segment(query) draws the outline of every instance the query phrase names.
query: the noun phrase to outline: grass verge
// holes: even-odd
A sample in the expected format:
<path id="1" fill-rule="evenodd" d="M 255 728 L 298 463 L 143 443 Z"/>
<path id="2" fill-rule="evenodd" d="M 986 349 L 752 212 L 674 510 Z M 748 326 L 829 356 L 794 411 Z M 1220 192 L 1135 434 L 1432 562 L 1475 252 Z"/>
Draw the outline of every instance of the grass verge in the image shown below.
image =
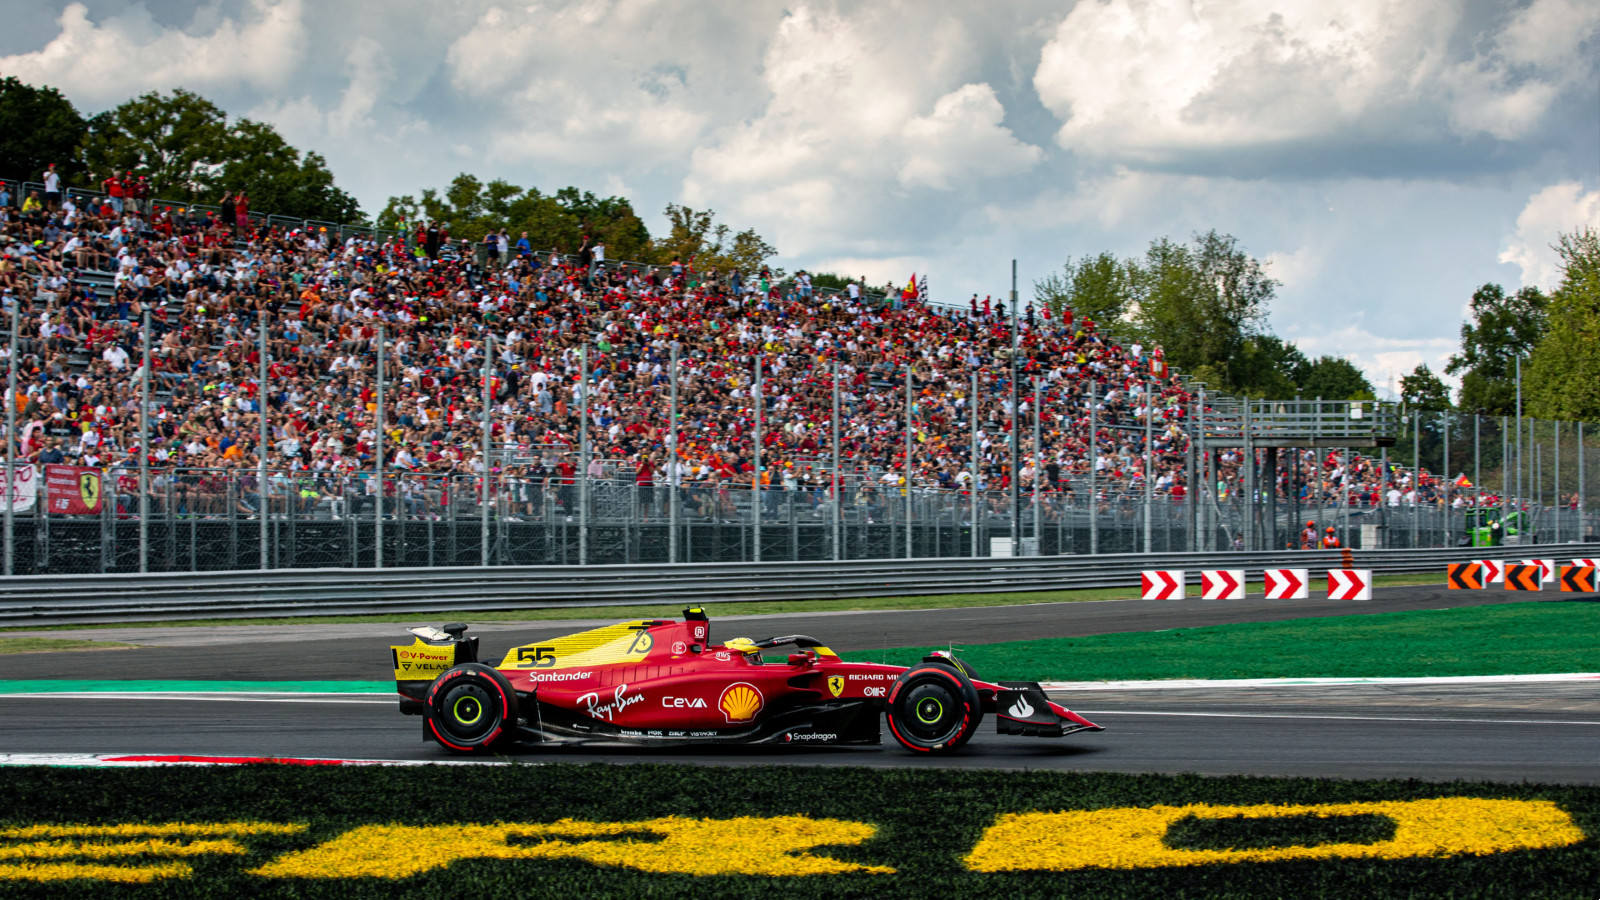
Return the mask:
<path id="1" fill-rule="evenodd" d="M 1576 600 L 1564 602 L 1514 603 L 1472 607 L 1317 618 L 987 644 L 957 649 L 983 676 L 1019 680 L 1068 681 L 1320 677 L 1413 677 L 1586 672 L 1600 670 L 1600 661 L 1593 635 L 1600 631 L 1600 601 Z M 892 648 L 888 650 L 845 653 L 845 658 L 911 665 L 933 648 Z"/>
<path id="2" fill-rule="evenodd" d="M 1600 789 L 1590 787 L 955 770 L 806 767 L 558 764 L 545 766 L 398 769 L 259 766 L 217 769 L 9 769 L 0 787 L 3 826 L 260 823 L 249 836 L 182 851 L 182 840 L 106 850 L 107 844 L 132 843 L 126 834 L 39 844 L 49 833 L 9 834 L 0 896 L 39 898 L 433 898 L 794 896 L 868 898 L 971 897 L 1322 897 L 1593 898 L 1600 874 Z M 1337 820 L 1303 815 L 1172 821 L 1143 845 L 1144 853 L 1192 852 L 1185 864 L 1126 868 L 1066 867 L 1081 848 L 1057 827 L 1037 829 L 1012 848 L 1013 871 L 973 871 L 968 860 L 1004 814 L 1098 810 L 1110 817 L 1158 806 L 1378 804 L 1389 810 L 1440 804 L 1470 810 L 1486 799 L 1560 820 L 1565 837 L 1538 841 L 1538 825 L 1502 829 L 1482 855 L 1431 855 L 1427 841 L 1397 840 L 1389 815 L 1348 808 Z M 800 850 L 770 846 L 771 818 L 798 816 L 813 820 L 815 832 Z M 76 863 L 94 879 L 22 881 L 30 853 L 49 864 Z M 683 870 L 735 864 L 766 855 L 796 874 L 682 874 Z M 685 846 L 671 831 L 740 817 L 755 818 Z M 668 835 L 605 832 L 590 823 L 638 823 L 665 820 Z M 145 884 L 119 884 L 105 879 L 137 865 L 157 871 Z M 494 823 L 558 823 L 517 837 Z M 1469 832 L 1484 825 L 1469 815 L 1434 827 Z M 1204 851 L 1267 858 L 1288 847 L 1277 861 L 1233 861 Z M 1329 859 L 1284 858 L 1320 846 Z"/>
<path id="3" fill-rule="evenodd" d="M 127 649 L 133 645 L 122 643 L 84 639 L 66 639 L 24 637 L 20 638 L 0 638 L 0 655 L 40 652 L 79 650 Z"/>
<path id="4" fill-rule="evenodd" d="M 944 609 L 1086 601 L 1135 599 L 1140 595 L 1137 584 L 1129 587 L 1033 592 L 928 595 L 790 601 L 706 602 L 702 604 L 713 618 L 740 615 L 804 614 L 850 611 Z M 204 619 L 149 623 L 150 627 L 179 627 L 300 624 L 402 623 L 467 619 L 475 623 L 586 620 L 612 621 L 645 618 L 680 617 L 684 603 L 628 606 L 558 607 L 475 612 L 445 611 L 430 613 L 278 618 Z M 1377 576 L 1373 583 L 1377 587 L 1444 585 L 1443 573 Z M 75 631 L 130 627 L 127 623 L 106 625 L 69 625 L 0 629 L 4 631 Z M 1326 591 L 1326 579 L 1313 579 L 1309 588 L 1313 595 Z M 1249 592 L 1261 593 L 1261 582 L 1251 582 Z M 1191 595 L 1197 593 L 1199 587 L 1190 584 Z"/>

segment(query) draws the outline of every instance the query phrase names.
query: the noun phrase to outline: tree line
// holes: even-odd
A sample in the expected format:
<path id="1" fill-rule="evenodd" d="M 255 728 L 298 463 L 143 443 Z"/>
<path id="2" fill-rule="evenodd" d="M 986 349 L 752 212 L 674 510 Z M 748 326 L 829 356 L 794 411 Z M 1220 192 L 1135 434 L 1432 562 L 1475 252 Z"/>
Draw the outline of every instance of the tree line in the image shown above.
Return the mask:
<path id="1" fill-rule="evenodd" d="M 1103 326 L 1123 339 L 1161 347 L 1167 364 L 1217 390 L 1265 399 L 1371 400 L 1376 395 L 1361 370 L 1347 359 L 1326 355 L 1312 359 L 1268 329 L 1265 315 L 1280 283 L 1268 275 L 1263 264 L 1244 251 L 1235 237 L 1212 230 L 1195 235 L 1187 244 L 1164 238 L 1154 240 L 1142 256 L 1120 258 L 1108 251 L 1068 260 L 1061 270 L 1035 282 L 1035 298 L 1056 313 L 1066 308 Z"/>
<path id="2" fill-rule="evenodd" d="M 375 220 L 367 218 L 356 199 L 337 185 L 323 155 L 294 148 L 271 125 L 246 118 L 231 118 L 207 98 L 180 88 L 167 93 L 149 92 L 101 113 L 85 117 L 55 87 L 34 87 L 14 77 L 0 78 L 0 176 L 37 181 L 52 164 L 68 188 L 99 189 L 106 178 L 132 172 L 147 179 L 154 197 L 180 202 L 218 204 L 225 194 L 247 193 L 253 210 L 295 218 L 414 231 L 432 221 L 446 227 L 454 238 L 478 242 L 490 231 L 508 231 L 514 243 L 525 231 L 535 249 L 576 253 L 583 245 L 605 244 L 608 258 L 667 264 L 679 262 L 700 272 L 735 269 L 753 274 L 765 268 L 778 251 L 752 229 L 736 229 L 717 221 L 715 211 L 668 204 L 666 233 L 653 237 L 626 197 L 604 197 L 570 186 L 551 192 L 462 173 L 446 187 L 391 198 Z"/>

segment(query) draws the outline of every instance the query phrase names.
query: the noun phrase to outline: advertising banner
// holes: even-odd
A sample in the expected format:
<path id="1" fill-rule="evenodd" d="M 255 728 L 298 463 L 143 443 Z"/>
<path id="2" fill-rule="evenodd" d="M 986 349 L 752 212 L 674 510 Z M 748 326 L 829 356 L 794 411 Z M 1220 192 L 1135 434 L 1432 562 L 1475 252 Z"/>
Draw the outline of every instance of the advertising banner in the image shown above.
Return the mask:
<path id="1" fill-rule="evenodd" d="M 91 515 L 101 513 L 103 473 L 98 468 L 62 465 L 46 465 L 45 472 L 48 512 L 54 515 Z"/>
<path id="2" fill-rule="evenodd" d="M 18 512 L 32 511 L 36 501 L 38 481 L 38 473 L 34 464 L 14 464 L 10 494 L 0 500 L 0 504 L 10 503 L 13 511 Z M 0 505 L 0 510 L 4 509 L 4 505 Z M 4 466 L 0 466 L 1 473 Z M 0 481 L 5 480 L 0 476 Z"/>

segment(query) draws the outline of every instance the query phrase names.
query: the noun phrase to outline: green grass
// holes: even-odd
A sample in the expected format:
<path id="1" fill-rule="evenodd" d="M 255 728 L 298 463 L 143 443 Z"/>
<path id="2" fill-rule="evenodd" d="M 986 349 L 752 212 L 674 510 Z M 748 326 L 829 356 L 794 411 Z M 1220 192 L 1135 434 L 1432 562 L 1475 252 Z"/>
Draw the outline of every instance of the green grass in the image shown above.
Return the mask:
<path id="1" fill-rule="evenodd" d="M 1464 608 L 1359 615 L 1012 642 L 957 648 L 983 677 L 1047 681 L 1328 677 L 1408 677 L 1589 672 L 1600 671 L 1600 650 L 1594 636 L 1600 632 L 1600 601 L 1508 603 Z M 896 648 L 843 654 L 847 658 L 910 665 L 934 648 Z"/>
<path id="2" fill-rule="evenodd" d="M 1129 587 L 1031 592 L 894 596 L 890 597 L 785 601 L 754 601 L 706 602 L 701 604 L 711 616 L 799 614 L 847 611 L 942 609 L 1089 601 L 1134 599 L 1140 595 L 1137 583 Z M 283 618 L 203 619 L 149 623 L 150 628 L 255 625 L 437 622 L 459 620 L 482 623 L 582 620 L 623 620 L 643 618 L 679 618 L 685 604 L 665 604 L 585 607 L 569 606 L 492 611 L 417 613 Z M 1440 573 L 1378 576 L 1373 580 L 1376 587 L 1444 585 L 1444 575 Z M 34 626 L 0 631 L 71 631 L 130 626 L 123 624 L 105 625 L 65 625 L 42 628 Z M 1327 589 L 1325 579 L 1312 579 L 1310 589 L 1313 594 Z M 1251 582 L 1249 592 L 1261 593 L 1261 582 Z M 1190 584 L 1190 596 L 1197 595 L 1198 586 Z"/>
<path id="3" fill-rule="evenodd" d="M 104 641 L 73 639 L 39 638 L 27 637 L 25 638 L 0 638 L 0 655 L 7 654 L 77 650 L 124 649 L 133 646 L 128 644 Z"/>
<path id="4" fill-rule="evenodd" d="M 812 898 L 1279 898 L 1595 898 L 1600 878 L 1600 789 L 1592 787 L 1069 773 L 1065 772 L 745 766 L 551 764 L 469 768 L 351 769 L 262 766 L 215 769 L 8 769 L 0 783 L 0 820 L 3 824 L 262 821 L 306 824 L 301 835 L 244 839 L 245 855 L 196 855 L 194 878 L 125 886 L 84 881 L 41 883 L 0 880 L 0 896 L 36 898 L 343 898 L 370 900 L 608 897 L 625 898 L 803 897 Z M 1400 801 L 1453 796 L 1552 801 L 1591 838 L 1569 846 L 1464 857 L 1259 862 L 1126 870 L 1033 871 L 987 874 L 968 872 L 960 862 L 1001 813 L 1200 803 L 1218 805 Z M 268 880 L 245 872 L 285 853 L 308 848 L 363 824 L 549 823 L 565 817 L 598 823 L 668 817 L 715 818 L 796 815 L 874 824 L 878 833 L 859 845 L 817 849 L 817 855 L 895 869 L 896 873 L 769 877 L 656 874 L 574 860 L 464 860 L 405 879 Z M 1326 823 L 1297 819 L 1192 825 L 1168 833 L 1170 842 L 1190 847 L 1281 846 L 1384 839 L 1384 821 L 1350 817 Z M 1085 752 L 1090 740 L 1062 744 L 1062 752 Z"/>

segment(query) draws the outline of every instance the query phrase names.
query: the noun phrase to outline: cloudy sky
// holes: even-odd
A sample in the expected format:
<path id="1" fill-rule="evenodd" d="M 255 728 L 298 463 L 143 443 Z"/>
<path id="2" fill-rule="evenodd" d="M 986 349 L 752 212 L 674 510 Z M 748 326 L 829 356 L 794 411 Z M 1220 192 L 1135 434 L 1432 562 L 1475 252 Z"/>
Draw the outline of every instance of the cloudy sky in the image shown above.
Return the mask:
<path id="1" fill-rule="evenodd" d="M 1484 282 L 1549 285 L 1556 276 L 1549 245 L 1560 231 L 1600 222 L 1600 10 L 1594 0 L 1017 0 L 1011 3 L 772 0 L 586 0 L 525 3 L 277 0 L 90 0 L 65 4 L 13 1 L 0 34 L 0 72 L 59 87 L 87 113 L 147 91 L 189 87 L 236 114 L 271 121 L 296 145 L 324 153 L 339 181 L 375 213 L 389 196 L 444 184 L 461 171 L 552 189 L 569 184 L 630 198 L 655 227 L 667 202 L 713 207 L 730 225 L 754 227 L 782 250 L 781 265 L 864 274 L 876 281 L 929 273 L 937 300 L 1005 292 L 1014 256 L 1024 289 L 1069 257 L 1102 250 L 1137 254 L 1154 238 L 1214 228 L 1236 235 L 1283 283 L 1270 321 L 1307 352 L 1351 357 L 1381 389 L 1422 360 L 1438 368 L 1452 351 L 1470 292 Z"/>

